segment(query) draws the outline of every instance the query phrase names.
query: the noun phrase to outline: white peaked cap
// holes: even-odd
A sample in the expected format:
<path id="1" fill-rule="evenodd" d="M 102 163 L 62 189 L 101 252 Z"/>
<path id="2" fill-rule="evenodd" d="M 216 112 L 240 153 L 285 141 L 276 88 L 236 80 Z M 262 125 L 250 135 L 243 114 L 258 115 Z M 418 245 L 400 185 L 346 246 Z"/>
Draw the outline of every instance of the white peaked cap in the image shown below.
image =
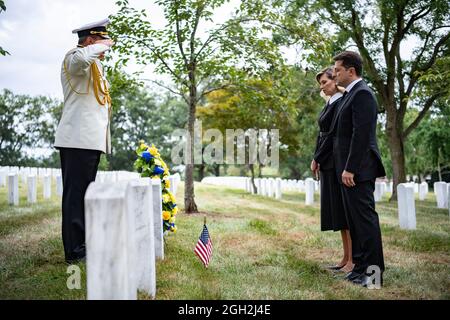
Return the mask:
<path id="1" fill-rule="evenodd" d="M 100 21 L 95 22 L 87 24 L 83 26 L 76 29 L 72 30 L 72 33 L 79 33 L 86 30 L 97 29 L 105 30 L 106 32 L 106 27 L 110 22 L 109 18 L 107 18 Z"/>

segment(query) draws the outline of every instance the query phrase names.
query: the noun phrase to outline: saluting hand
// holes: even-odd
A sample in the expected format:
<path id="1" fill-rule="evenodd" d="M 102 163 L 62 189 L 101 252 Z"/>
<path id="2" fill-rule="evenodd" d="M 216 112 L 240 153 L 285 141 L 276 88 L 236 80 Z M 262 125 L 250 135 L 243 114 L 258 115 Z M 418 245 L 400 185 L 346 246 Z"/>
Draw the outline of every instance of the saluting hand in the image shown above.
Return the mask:
<path id="1" fill-rule="evenodd" d="M 348 187 L 352 187 L 356 185 L 354 181 L 354 174 L 344 170 L 342 174 L 342 182 L 344 185 Z"/>
<path id="2" fill-rule="evenodd" d="M 108 46 L 111 47 L 114 45 L 114 41 L 111 39 L 100 39 L 96 41 L 95 40 L 95 44 L 103 44 Z"/>

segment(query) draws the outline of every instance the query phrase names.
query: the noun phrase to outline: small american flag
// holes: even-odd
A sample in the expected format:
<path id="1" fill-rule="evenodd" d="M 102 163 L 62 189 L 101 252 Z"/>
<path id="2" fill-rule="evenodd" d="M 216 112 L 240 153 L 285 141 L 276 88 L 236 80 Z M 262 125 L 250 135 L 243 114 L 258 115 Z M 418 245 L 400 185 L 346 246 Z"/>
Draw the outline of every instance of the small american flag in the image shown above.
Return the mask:
<path id="1" fill-rule="evenodd" d="M 206 224 L 204 224 L 202 232 L 194 250 L 196 254 L 200 259 L 206 268 L 207 268 L 211 258 L 212 252 L 212 244 Z"/>

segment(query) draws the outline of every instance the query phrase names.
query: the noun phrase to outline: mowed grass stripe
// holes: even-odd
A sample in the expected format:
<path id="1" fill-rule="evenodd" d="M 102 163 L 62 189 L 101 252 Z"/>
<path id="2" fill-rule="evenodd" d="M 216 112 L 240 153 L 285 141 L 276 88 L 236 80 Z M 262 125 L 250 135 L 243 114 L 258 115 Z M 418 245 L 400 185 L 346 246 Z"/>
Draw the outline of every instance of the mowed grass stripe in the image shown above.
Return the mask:
<path id="1" fill-rule="evenodd" d="M 339 233 L 320 232 L 320 213 L 318 205 L 308 207 L 304 205 L 304 195 L 292 192 L 284 194 L 282 201 L 245 193 L 241 190 L 196 184 L 196 202 L 203 213 L 191 215 L 180 213 L 177 221 L 178 233 L 166 237 L 165 260 L 157 262 L 157 299 L 449 299 L 450 278 L 450 222 L 443 210 L 436 209 L 432 198 L 416 204 L 418 231 L 399 230 L 395 203 L 384 201 L 376 204 L 380 215 L 387 269 L 384 290 L 368 290 L 356 287 L 325 270 L 322 266 L 340 261 L 342 252 Z M 0 283 L 0 298 L 39 299 L 85 299 L 85 266 L 81 264 L 83 272 L 83 290 L 68 290 L 66 286 L 67 277 L 60 234 L 60 199 L 54 196 L 50 202 L 40 202 L 32 207 L 25 204 L 18 208 L 7 206 L 5 187 L 0 192 Z M 205 215 L 214 246 L 213 256 L 209 268 L 205 269 L 193 252 L 194 247 L 200 234 Z M 183 210 L 183 185 L 176 196 Z M 142 299 L 150 298 L 142 293 L 138 296 Z"/>

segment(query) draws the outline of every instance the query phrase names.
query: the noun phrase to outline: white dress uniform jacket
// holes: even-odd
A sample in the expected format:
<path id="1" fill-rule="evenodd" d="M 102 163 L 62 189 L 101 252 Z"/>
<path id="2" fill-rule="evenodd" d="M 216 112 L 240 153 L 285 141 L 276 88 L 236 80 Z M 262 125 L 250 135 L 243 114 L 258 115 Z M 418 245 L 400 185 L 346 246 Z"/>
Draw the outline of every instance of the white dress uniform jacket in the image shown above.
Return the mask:
<path id="1" fill-rule="evenodd" d="M 103 77 L 103 69 L 98 56 L 111 48 L 103 44 L 94 44 L 84 47 L 78 47 L 71 50 L 67 53 L 61 67 L 61 80 L 64 96 L 64 105 L 61 119 L 56 132 L 54 147 L 60 147 L 99 150 L 105 153 L 111 153 L 111 149 L 108 104 L 104 105 L 99 104 L 94 93 L 93 82 L 93 78 L 90 67 L 92 63 L 96 63 Z"/>

